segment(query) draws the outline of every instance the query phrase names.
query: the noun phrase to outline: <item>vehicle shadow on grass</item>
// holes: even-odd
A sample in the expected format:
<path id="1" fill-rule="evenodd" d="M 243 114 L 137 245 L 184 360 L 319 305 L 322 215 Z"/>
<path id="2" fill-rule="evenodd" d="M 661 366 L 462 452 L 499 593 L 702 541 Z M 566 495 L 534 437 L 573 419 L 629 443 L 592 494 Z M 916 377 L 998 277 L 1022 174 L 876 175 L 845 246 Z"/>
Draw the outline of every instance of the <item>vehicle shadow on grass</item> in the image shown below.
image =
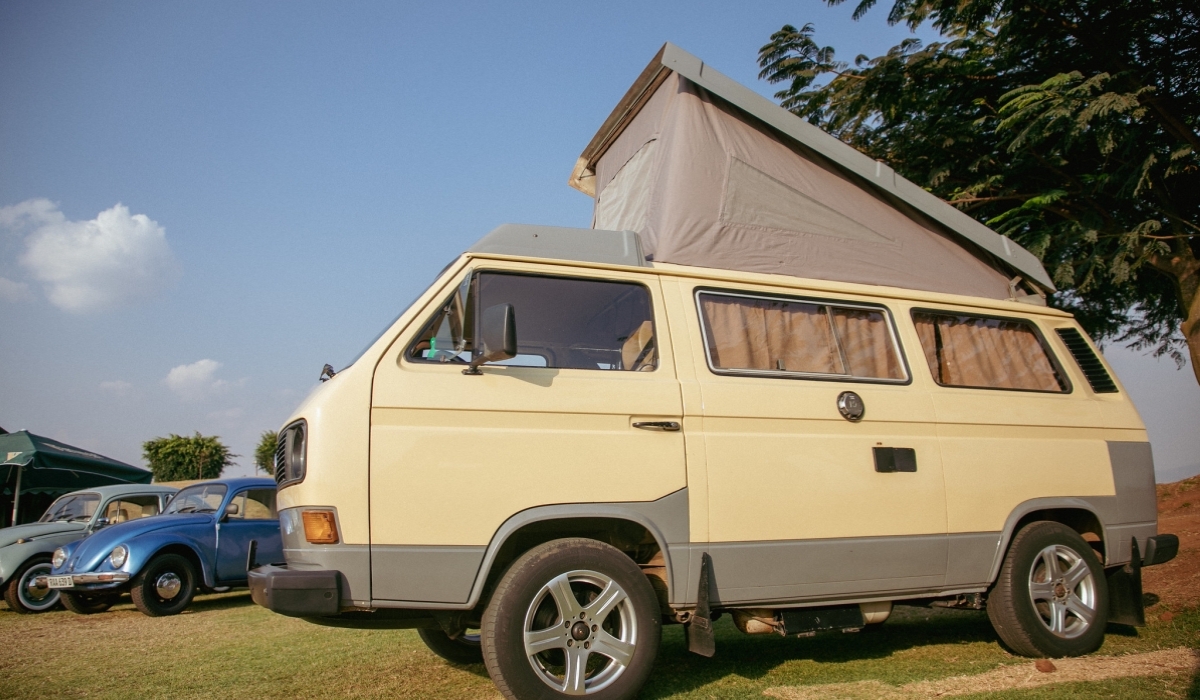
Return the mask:
<path id="1" fill-rule="evenodd" d="M 654 670 L 640 697 L 661 698 L 693 690 L 728 677 L 735 677 L 752 681 L 759 679 L 785 663 L 800 660 L 834 663 L 886 658 L 900 651 L 930 645 L 996 642 L 997 638 L 985 613 L 970 611 L 940 611 L 929 616 L 933 619 L 918 619 L 919 613 L 905 615 L 905 619 L 856 633 L 826 632 L 810 638 L 781 638 L 775 635 L 746 635 L 737 631 L 727 616 L 715 623 L 717 652 L 713 658 L 704 658 L 688 652 L 682 628 L 676 625 L 664 628 L 663 640 Z"/>
<path id="2" fill-rule="evenodd" d="M 217 594 L 201 594 L 194 599 L 186 610 L 195 613 L 224 610 L 250 606 L 254 605 L 249 590 Z"/>

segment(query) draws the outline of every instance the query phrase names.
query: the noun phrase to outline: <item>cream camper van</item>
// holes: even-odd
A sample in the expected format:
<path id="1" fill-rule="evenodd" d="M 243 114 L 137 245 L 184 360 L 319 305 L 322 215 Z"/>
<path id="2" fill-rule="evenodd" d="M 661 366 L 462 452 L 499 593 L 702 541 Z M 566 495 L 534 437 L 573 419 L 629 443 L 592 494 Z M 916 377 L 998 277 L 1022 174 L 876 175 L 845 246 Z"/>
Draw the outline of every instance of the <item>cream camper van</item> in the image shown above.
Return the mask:
<path id="1" fill-rule="evenodd" d="M 1043 304 L 1052 285 L 1035 257 L 906 182 L 668 45 L 653 61 L 581 157 L 571 183 L 596 198 L 595 229 L 502 225 L 462 254 L 358 359 L 316 388 L 281 430 L 276 476 L 286 562 L 252 567 L 253 600 L 279 613 L 341 627 L 416 628 L 432 651 L 455 663 L 482 662 L 507 698 L 631 697 L 651 673 L 663 624 L 685 624 L 690 650 L 713 655 L 712 620 L 726 614 L 747 634 L 809 635 L 882 624 L 896 604 L 985 609 L 1004 645 L 1020 655 L 1057 657 L 1090 653 L 1102 643 L 1107 622 L 1142 623 L 1140 567 L 1170 560 L 1179 540 L 1157 532 L 1153 466 L 1146 431 L 1126 392 L 1073 318 Z"/>

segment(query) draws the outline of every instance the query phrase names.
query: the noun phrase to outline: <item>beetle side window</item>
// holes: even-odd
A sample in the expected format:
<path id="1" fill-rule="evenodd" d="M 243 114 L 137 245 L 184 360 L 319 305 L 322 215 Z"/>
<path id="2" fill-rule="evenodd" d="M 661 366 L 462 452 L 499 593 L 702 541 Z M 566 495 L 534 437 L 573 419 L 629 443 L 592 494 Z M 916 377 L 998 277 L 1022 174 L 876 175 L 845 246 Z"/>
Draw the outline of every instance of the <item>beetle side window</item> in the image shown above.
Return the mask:
<path id="1" fill-rule="evenodd" d="M 1069 384 L 1040 335 L 1030 321 L 960 314 L 951 312 L 913 311 L 913 318 L 928 364 L 936 382 L 941 386 L 1062 393 L 1070 391 Z"/>
<path id="2" fill-rule="evenodd" d="M 657 367 L 658 353 L 649 291 L 641 284 L 615 281 L 491 272 L 480 272 L 473 283 L 468 308 L 484 309 L 503 304 L 513 305 L 519 353 L 513 358 L 491 364 L 569 369 L 651 371 Z M 445 350 L 454 337 L 455 311 L 453 304 L 448 302 L 422 331 L 408 353 L 409 360 L 469 362 L 474 318 L 469 314 L 464 324 L 467 341 L 461 349 Z"/>
<path id="3" fill-rule="evenodd" d="M 275 506 L 275 499 L 276 491 L 272 489 L 254 489 L 238 493 L 230 502 L 237 506 L 236 513 L 227 514 L 229 519 L 257 520 L 272 520 L 277 518 Z"/>
<path id="4" fill-rule="evenodd" d="M 783 298 L 701 292 L 697 295 L 710 369 L 718 373 L 763 374 L 773 376 L 888 381 L 906 381 L 907 377 L 888 316 L 883 309 Z"/>
<path id="5" fill-rule="evenodd" d="M 129 496 L 110 502 L 106 508 L 104 516 L 110 525 L 159 514 L 159 498 L 155 495 L 148 496 Z"/>

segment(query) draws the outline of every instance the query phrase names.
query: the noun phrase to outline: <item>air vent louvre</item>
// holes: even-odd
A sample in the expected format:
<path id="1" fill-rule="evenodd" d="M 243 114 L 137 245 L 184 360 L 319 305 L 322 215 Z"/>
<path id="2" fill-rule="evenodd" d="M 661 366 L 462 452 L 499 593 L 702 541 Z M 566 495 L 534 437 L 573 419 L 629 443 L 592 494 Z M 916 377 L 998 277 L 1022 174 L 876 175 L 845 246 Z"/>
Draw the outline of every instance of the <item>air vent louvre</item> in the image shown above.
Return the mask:
<path id="1" fill-rule="evenodd" d="M 1087 379 L 1094 393 L 1117 393 L 1118 389 L 1115 383 L 1101 362 L 1082 335 L 1075 328 L 1059 328 L 1055 330 L 1070 352 Z"/>

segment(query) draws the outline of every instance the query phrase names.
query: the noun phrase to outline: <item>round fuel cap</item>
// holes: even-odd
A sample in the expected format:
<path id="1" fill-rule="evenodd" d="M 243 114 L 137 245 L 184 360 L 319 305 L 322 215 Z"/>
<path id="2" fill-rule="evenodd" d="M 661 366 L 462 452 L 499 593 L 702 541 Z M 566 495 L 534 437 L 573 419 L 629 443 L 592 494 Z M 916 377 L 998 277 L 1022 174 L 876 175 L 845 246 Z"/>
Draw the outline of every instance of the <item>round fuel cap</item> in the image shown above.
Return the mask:
<path id="1" fill-rule="evenodd" d="M 852 422 L 857 422 L 861 420 L 865 412 L 865 405 L 861 397 L 856 393 L 852 391 L 845 391 L 838 395 L 837 400 L 837 407 L 840 414 L 846 419 Z"/>

